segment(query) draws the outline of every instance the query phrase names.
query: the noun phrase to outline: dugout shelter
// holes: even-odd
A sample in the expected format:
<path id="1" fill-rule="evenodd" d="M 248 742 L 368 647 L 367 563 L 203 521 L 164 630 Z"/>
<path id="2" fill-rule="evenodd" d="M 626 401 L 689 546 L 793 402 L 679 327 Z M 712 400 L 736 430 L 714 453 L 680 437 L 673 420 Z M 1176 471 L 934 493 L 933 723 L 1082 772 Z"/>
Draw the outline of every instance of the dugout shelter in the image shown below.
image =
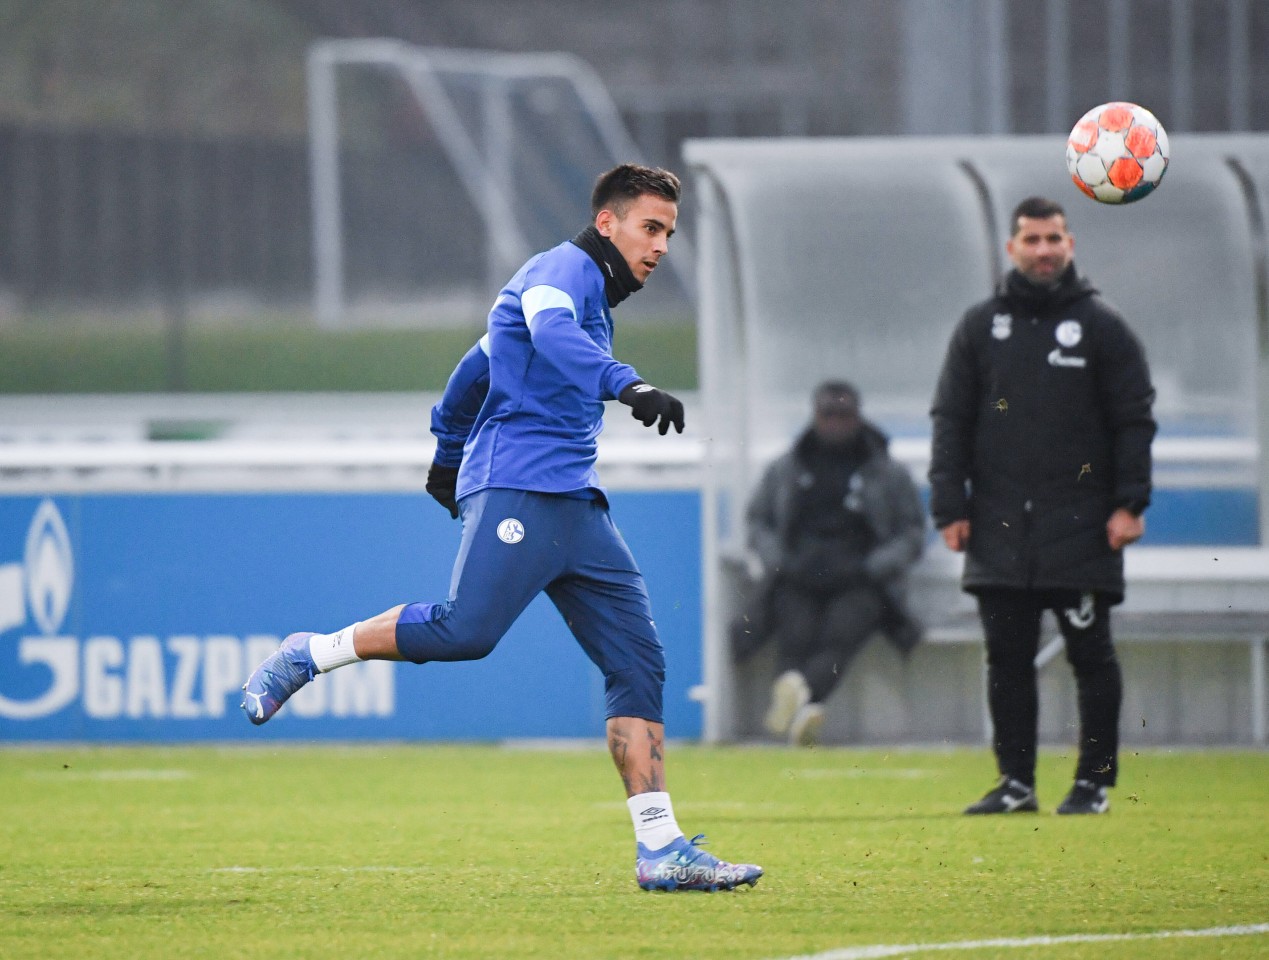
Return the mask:
<path id="1" fill-rule="evenodd" d="M 1156 507 L 1173 494 L 1162 534 L 1189 545 L 1237 545 L 1254 551 L 1244 565 L 1269 572 L 1264 456 L 1269 419 L 1269 279 L 1265 227 L 1269 214 L 1269 137 L 1262 135 L 1174 135 L 1170 166 L 1159 190 L 1143 201 L 1122 207 L 1097 204 L 1078 192 L 1066 174 L 1061 137 L 695 140 L 684 147 L 699 202 L 700 375 L 706 444 L 702 513 L 705 648 L 704 737 L 712 742 L 755 735 L 770 677 L 733 668 L 725 634 L 744 574 L 745 503 L 761 472 L 807 422 L 809 389 L 827 377 L 849 379 L 862 389 L 865 415 L 892 435 L 892 449 L 925 488 L 929 453 L 928 408 L 948 338 L 966 307 L 984 298 L 1008 265 L 1004 250 L 1012 208 L 1027 195 L 1046 195 L 1063 204 L 1076 240 L 1075 263 L 1125 314 L 1145 344 L 1157 390 Z M 863 673 L 840 693 L 875 704 L 856 711 L 846 740 L 982 739 L 980 645 L 923 653 L 903 666 L 873 643 L 851 669 Z M 931 531 L 916 604 L 928 623 L 973 610 L 956 583 L 960 565 Z M 1252 638 L 1252 692 L 1216 696 L 1246 704 L 1264 737 L 1264 638 Z M 1213 689 L 1247 682 L 1242 653 L 1215 669 L 1225 675 Z M 1042 731 L 1061 736 L 1066 718 L 1042 713 Z M 1179 697 L 1175 670 L 1150 695 Z"/>

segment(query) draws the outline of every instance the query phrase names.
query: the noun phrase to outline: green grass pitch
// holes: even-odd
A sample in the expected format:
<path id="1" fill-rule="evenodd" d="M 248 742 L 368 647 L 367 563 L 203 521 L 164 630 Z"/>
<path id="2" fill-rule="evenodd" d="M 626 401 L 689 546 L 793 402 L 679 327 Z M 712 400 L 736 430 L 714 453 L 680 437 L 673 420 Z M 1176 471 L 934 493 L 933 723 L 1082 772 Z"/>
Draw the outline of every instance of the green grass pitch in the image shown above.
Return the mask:
<path id="1" fill-rule="evenodd" d="M 671 743 L 666 764 L 679 822 L 688 833 L 704 832 L 722 857 L 760 862 L 768 872 L 754 889 L 714 894 L 644 894 L 633 882 L 633 834 L 616 775 L 600 742 L 575 748 L 531 750 L 497 746 L 419 745 L 98 748 L 49 746 L 0 750 L 0 957 L 7 958 L 563 958 L 877 956 L 1017 957 L 1022 960 L 1214 957 L 1249 958 L 1269 956 L 1269 752 L 1128 751 L 1108 817 L 1051 816 L 1067 785 L 1074 760 L 1060 749 L 1041 755 L 1041 814 L 969 819 L 958 810 L 991 785 L 991 761 L 985 750 L 716 749 Z M 1242 929 L 1203 937 L 1157 937 L 1166 931 Z M 1010 942 L 972 948 L 967 942 L 1002 938 Z M 884 953 L 881 945 L 923 945 Z"/>

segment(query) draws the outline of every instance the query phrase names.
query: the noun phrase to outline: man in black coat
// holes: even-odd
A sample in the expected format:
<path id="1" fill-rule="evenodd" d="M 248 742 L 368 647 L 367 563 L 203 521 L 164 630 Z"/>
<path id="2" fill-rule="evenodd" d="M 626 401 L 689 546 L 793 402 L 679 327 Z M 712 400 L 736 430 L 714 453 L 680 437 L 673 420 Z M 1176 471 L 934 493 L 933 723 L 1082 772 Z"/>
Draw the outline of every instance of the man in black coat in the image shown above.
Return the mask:
<path id="1" fill-rule="evenodd" d="M 1038 810 L 1035 786 L 1038 705 L 1035 663 L 1043 611 L 1054 611 L 1076 679 L 1080 722 L 1080 753 L 1073 786 L 1057 813 L 1102 813 L 1108 809 L 1107 789 L 1116 783 L 1122 679 L 1110 632 L 1109 609 L 1124 599 L 1123 548 L 1143 536 L 1143 512 L 1150 502 L 1154 393 L 1142 346 L 1121 317 L 1074 268 L 1074 240 L 1059 204 L 1034 196 L 1016 207 L 1006 248 L 1013 266 L 991 298 L 969 309 L 951 337 L 932 407 L 931 513 L 949 549 L 966 552 L 962 587 L 977 597 L 987 648 L 988 696 L 1000 782 L 965 813 L 997 813 Z"/>
<path id="2" fill-rule="evenodd" d="M 765 722 L 767 731 L 804 747 L 814 743 L 824 719 L 824 703 L 861 647 L 879 630 L 906 654 L 920 639 L 920 626 L 907 614 L 906 576 L 923 551 L 926 528 L 921 500 L 907 468 L 890 457 L 886 435 L 861 417 L 859 391 L 850 383 L 829 380 L 813 390 L 813 421 L 789 450 L 769 466 L 751 498 L 747 511 L 748 543 L 754 583 L 745 611 L 732 626 L 733 653 L 741 661 L 770 639 L 777 647 L 777 673 Z"/>

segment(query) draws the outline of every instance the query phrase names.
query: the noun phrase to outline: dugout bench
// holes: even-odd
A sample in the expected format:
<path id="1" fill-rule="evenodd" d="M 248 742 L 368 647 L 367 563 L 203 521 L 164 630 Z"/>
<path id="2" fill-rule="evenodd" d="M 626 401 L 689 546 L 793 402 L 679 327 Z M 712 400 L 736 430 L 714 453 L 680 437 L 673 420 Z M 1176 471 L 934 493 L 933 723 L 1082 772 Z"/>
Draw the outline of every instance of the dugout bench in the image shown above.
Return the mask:
<path id="1" fill-rule="evenodd" d="M 1126 550 L 1127 600 L 1112 613 L 1115 638 L 1125 676 L 1121 734 L 1124 745 L 1269 744 L 1269 680 L 1265 655 L 1269 637 L 1269 549 L 1261 547 L 1136 547 Z M 982 743 L 991 738 L 985 699 L 982 636 L 973 599 L 960 590 L 961 558 L 936 543 L 914 571 L 911 586 L 912 605 L 927 627 L 924 642 L 906 659 L 877 637 L 860 653 L 829 701 L 821 741 L 827 744 Z M 1037 664 L 1040 671 L 1040 743 L 1074 745 L 1078 722 L 1073 678 L 1064 661 L 1056 625 L 1047 614 Z M 768 647 L 734 673 L 738 739 L 764 740 L 761 723 L 774 673 L 774 653 Z M 734 558 L 723 562 L 731 591 L 743 590 L 744 570 Z"/>

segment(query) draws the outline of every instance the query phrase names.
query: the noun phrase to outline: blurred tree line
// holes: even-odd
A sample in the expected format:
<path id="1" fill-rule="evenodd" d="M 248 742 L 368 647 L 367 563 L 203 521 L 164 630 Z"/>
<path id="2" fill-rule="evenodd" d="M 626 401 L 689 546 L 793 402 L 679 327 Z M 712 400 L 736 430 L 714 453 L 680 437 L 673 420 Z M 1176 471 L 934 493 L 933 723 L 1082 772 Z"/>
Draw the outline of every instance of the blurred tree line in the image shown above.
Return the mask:
<path id="1" fill-rule="evenodd" d="M 279 4 L 253 0 L 0 0 L 0 121 L 15 124 L 228 135 L 302 136 L 306 126 L 304 53 L 316 33 Z"/>

